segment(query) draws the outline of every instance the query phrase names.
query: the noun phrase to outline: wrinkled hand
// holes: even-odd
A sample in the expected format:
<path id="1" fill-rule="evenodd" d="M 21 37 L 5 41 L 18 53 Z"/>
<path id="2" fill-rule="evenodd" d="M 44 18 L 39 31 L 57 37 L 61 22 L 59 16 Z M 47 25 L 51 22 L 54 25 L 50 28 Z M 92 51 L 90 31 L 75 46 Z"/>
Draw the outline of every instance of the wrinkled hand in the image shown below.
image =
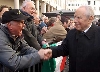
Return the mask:
<path id="1" fill-rule="evenodd" d="M 38 51 L 38 55 L 39 54 L 41 59 L 46 60 L 50 59 L 52 56 L 52 50 L 50 49 L 41 49 Z"/>
<path id="2" fill-rule="evenodd" d="M 44 56 L 45 50 L 44 49 L 40 49 L 38 52 L 38 54 L 39 54 L 41 59 L 44 59 L 45 55 Z"/>
<path id="3" fill-rule="evenodd" d="M 51 58 L 52 56 L 52 50 L 50 49 L 45 49 L 44 56 L 45 54 L 44 59 L 45 60 L 47 60 Z"/>

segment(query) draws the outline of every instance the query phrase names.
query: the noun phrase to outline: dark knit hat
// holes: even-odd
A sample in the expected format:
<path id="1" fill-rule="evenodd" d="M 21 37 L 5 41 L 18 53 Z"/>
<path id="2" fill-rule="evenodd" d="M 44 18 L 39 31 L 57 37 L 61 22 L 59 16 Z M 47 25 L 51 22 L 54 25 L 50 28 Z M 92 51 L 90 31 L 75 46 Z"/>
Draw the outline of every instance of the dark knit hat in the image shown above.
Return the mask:
<path id="1" fill-rule="evenodd" d="M 5 24 L 3 23 L 8 23 L 8 22 L 16 20 L 16 21 L 25 20 L 28 18 L 27 16 L 23 15 L 19 9 L 12 9 L 12 10 L 4 12 L 4 14 L 2 16 L 2 23 Z"/>

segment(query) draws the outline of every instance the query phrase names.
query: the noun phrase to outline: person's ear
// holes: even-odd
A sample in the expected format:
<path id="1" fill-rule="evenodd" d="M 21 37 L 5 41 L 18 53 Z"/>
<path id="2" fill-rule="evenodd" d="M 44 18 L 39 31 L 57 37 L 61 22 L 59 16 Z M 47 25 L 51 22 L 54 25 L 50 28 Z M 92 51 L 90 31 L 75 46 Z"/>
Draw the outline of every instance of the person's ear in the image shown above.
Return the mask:
<path id="1" fill-rule="evenodd" d="M 25 11 L 25 8 L 26 6 L 21 9 L 24 11 Z"/>
<path id="2" fill-rule="evenodd" d="M 91 21 L 94 20 L 94 16 L 90 16 L 90 18 L 89 18 Z"/>
<path id="3" fill-rule="evenodd" d="M 8 28 L 11 29 L 12 29 L 10 22 L 8 23 L 6 23 Z"/>
<path id="4" fill-rule="evenodd" d="M 94 19 L 93 15 L 92 17 L 91 15 L 89 18 L 89 21 L 87 22 L 91 23 Z"/>

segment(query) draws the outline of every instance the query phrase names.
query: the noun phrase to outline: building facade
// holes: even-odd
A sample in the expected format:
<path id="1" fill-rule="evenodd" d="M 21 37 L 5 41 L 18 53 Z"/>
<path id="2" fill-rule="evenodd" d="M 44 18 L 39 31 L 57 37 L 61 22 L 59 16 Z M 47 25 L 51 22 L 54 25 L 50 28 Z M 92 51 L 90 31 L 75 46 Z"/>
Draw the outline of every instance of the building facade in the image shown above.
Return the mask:
<path id="1" fill-rule="evenodd" d="M 100 0 L 67 0 L 66 5 L 67 6 L 66 10 L 73 11 L 75 11 L 79 6 L 86 5 L 91 6 L 94 10 L 94 12 L 97 18 L 100 18 Z"/>
<path id="2" fill-rule="evenodd" d="M 37 13 L 41 15 L 43 13 L 50 12 L 56 10 L 65 9 L 66 7 L 66 0 L 30 0 L 35 2 L 36 10 L 37 8 Z M 18 9 L 19 9 L 23 1 L 26 1 L 24 0 L 0 0 L 0 5 L 6 5 L 13 8 Z"/>

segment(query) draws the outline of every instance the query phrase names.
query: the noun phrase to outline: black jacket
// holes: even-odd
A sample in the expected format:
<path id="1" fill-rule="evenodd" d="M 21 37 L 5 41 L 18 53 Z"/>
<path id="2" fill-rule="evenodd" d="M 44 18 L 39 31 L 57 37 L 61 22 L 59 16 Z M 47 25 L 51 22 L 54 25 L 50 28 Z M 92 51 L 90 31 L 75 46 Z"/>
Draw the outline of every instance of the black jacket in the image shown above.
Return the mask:
<path id="1" fill-rule="evenodd" d="M 52 53 L 53 57 L 64 56 L 69 55 L 69 72 L 100 72 L 100 27 L 97 26 L 93 24 L 88 31 L 84 34 L 83 34 L 75 29 L 69 31 L 66 37 L 61 45 L 62 46 L 58 46 L 57 48 L 52 49 Z"/>
<path id="2" fill-rule="evenodd" d="M 29 17 L 25 22 L 26 27 L 27 28 L 23 29 L 24 38 L 28 44 L 32 47 L 33 47 L 38 50 L 41 48 L 41 47 L 37 40 L 38 36 L 37 35 L 37 30 L 34 24 L 32 18 L 33 20 L 33 16 L 32 16 L 25 12 L 21 10 L 21 11 L 24 15 Z"/>

